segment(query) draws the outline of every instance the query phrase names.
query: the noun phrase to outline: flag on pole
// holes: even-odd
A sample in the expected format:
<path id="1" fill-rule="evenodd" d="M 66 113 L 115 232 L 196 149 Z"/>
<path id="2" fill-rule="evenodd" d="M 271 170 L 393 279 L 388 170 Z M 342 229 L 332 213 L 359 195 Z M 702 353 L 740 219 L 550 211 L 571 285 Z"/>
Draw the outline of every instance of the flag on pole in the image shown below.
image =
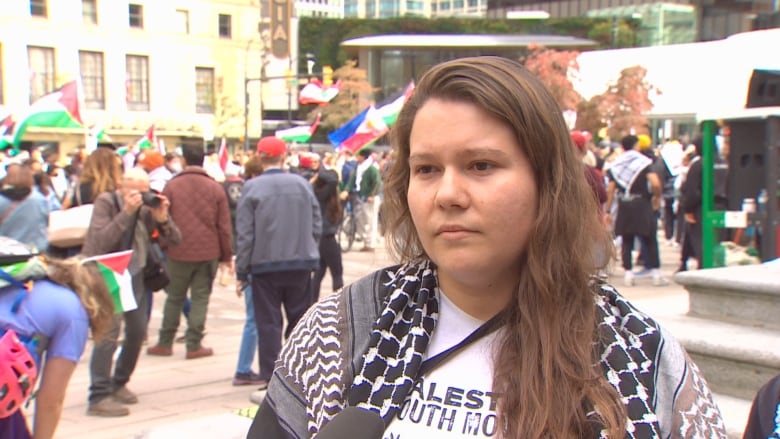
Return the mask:
<path id="1" fill-rule="evenodd" d="M 223 135 L 220 145 L 218 153 L 219 166 L 223 172 L 226 170 L 229 159 L 228 154 L 226 142 L 226 139 Z"/>
<path id="2" fill-rule="evenodd" d="M 128 267 L 133 253 L 132 249 L 124 251 L 90 257 L 82 260 L 82 263 L 91 262 L 96 262 L 98 268 L 104 280 L 115 305 L 115 313 L 120 313 L 135 310 L 137 305 L 133 291 L 132 280 Z"/>
<path id="3" fill-rule="evenodd" d="M 321 114 L 318 114 L 313 124 L 311 125 L 300 126 L 282 130 L 277 130 L 275 133 L 275 137 L 280 138 L 286 142 L 307 143 L 316 130 L 320 122 Z"/>
<path id="4" fill-rule="evenodd" d="M 337 130 L 329 134 L 328 138 L 336 148 L 345 148 L 353 153 L 370 145 L 388 132 L 390 127 L 395 123 L 403 106 L 413 93 L 415 86 L 412 81 L 401 94 L 388 100 L 386 104 L 378 107 L 370 106 Z"/>
<path id="5" fill-rule="evenodd" d="M 26 114 L 20 118 L 16 125 L 12 143 L 15 147 L 19 146 L 28 128 L 33 127 L 80 128 L 84 126 L 80 113 L 78 83 L 74 80 L 64 84 L 59 88 L 35 101 L 28 109 Z"/>
<path id="6" fill-rule="evenodd" d="M 139 139 L 134 145 L 136 150 L 143 150 L 152 148 L 157 146 L 157 139 L 155 133 L 155 127 L 153 123 L 148 129 L 144 136 Z"/>
<path id="7" fill-rule="evenodd" d="M 341 82 L 339 81 L 326 87 L 318 78 L 312 78 L 308 84 L 299 92 L 299 104 L 314 104 L 323 105 L 328 103 L 336 97 L 340 90 Z"/>
<path id="8" fill-rule="evenodd" d="M 89 132 L 85 146 L 87 152 L 90 153 L 96 149 L 98 144 L 102 142 L 110 142 L 113 140 L 106 134 L 105 130 L 101 124 L 95 124 L 89 128 Z"/>
<path id="9" fill-rule="evenodd" d="M 385 123 L 388 127 L 393 125 L 396 121 L 401 110 L 413 93 L 415 89 L 415 85 L 412 80 L 407 86 L 401 94 L 395 97 L 392 97 L 387 104 L 378 106 L 377 109 Z"/>

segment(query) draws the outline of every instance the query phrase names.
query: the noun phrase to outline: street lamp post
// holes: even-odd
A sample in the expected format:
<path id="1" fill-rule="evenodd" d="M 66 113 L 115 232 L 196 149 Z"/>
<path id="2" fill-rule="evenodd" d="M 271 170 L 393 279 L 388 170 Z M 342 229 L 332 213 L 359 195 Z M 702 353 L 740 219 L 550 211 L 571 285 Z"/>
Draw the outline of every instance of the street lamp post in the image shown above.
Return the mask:
<path id="1" fill-rule="evenodd" d="M 288 59 L 288 82 L 287 86 L 288 102 L 287 121 L 290 126 L 292 125 L 292 88 L 298 81 L 298 73 L 292 71 L 293 61 L 299 60 L 290 56 Z M 315 63 L 314 59 L 314 55 L 310 53 L 307 53 L 303 56 L 306 58 L 308 75 L 311 76 L 313 67 Z"/>
<path id="2" fill-rule="evenodd" d="M 244 91 L 244 150 L 249 152 L 250 148 L 249 132 L 248 127 L 250 97 L 248 87 L 249 83 L 257 81 L 260 83 L 259 100 L 260 105 L 261 133 L 262 137 L 262 86 L 265 75 L 266 64 L 268 63 L 267 58 L 269 35 L 267 31 L 261 31 L 261 64 L 259 77 L 248 77 L 248 53 L 250 46 L 255 40 L 253 39 L 248 41 L 245 51 Z"/>

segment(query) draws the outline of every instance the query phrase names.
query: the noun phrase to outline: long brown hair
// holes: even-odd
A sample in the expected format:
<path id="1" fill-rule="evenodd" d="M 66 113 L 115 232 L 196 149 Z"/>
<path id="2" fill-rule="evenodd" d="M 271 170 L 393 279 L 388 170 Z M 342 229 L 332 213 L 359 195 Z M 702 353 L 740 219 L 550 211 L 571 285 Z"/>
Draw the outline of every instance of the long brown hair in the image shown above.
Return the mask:
<path id="1" fill-rule="evenodd" d="M 52 281 L 68 287 L 75 292 L 87 312 L 94 339 L 98 341 L 105 336 L 111 325 L 114 313 L 114 305 L 101 274 L 94 263 L 83 264 L 80 258 L 73 257 L 66 259 L 57 259 L 41 256 L 47 265 L 47 275 Z"/>
<path id="2" fill-rule="evenodd" d="M 93 198 L 104 192 L 112 192 L 118 188 L 118 184 L 122 178 L 122 171 L 119 159 L 115 152 L 109 148 L 99 147 L 89 155 L 85 161 L 83 170 L 79 180 L 80 183 L 92 183 L 92 190 Z"/>
<path id="3" fill-rule="evenodd" d="M 495 349 L 493 391 L 500 395 L 498 405 L 499 425 L 503 426 L 502 437 L 581 437 L 591 435 L 595 424 L 587 418 L 588 412 L 598 406 L 599 421 L 613 438 L 625 435 L 625 410 L 615 389 L 608 384 L 599 366 L 595 292 L 589 277 L 595 270 L 594 249 L 607 239 L 605 230 L 600 224 L 597 207 L 575 152 L 559 107 L 544 85 L 517 62 L 497 57 L 458 58 L 435 66 L 424 75 L 413 95 L 403 108 L 390 136 L 397 158 L 389 172 L 385 187 L 385 205 L 390 249 L 402 262 L 426 256 L 410 215 L 408 205 L 409 172 L 410 135 L 417 112 L 430 98 L 474 104 L 514 131 L 520 146 L 533 167 L 538 190 L 538 212 L 519 272 L 521 281 L 508 308 L 503 333 Z"/>

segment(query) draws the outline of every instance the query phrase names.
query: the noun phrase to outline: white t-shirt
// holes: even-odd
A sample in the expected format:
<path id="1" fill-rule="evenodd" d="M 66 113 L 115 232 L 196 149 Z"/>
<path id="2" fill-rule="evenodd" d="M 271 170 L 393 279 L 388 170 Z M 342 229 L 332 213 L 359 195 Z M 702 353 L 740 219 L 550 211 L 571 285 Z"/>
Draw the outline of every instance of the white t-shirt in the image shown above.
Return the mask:
<path id="1" fill-rule="evenodd" d="M 428 439 L 462 437 L 479 438 L 495 436 L 497 431 L 496 400 L 492 392 L 492 345 L 500 331 L 496 331 L 473 342 L 449 358 L 441 365 L 419 380 L 408 396 L 398 415 L 385 430 L 383 439 L 408 439 L 423 438 Z M 474 318 L 455 306 L 444 294 L 439 294 L 440 313 L 437 325 L 426 352 L 427 359 L 457 344 L 482 325 L 484 322 Z"/>

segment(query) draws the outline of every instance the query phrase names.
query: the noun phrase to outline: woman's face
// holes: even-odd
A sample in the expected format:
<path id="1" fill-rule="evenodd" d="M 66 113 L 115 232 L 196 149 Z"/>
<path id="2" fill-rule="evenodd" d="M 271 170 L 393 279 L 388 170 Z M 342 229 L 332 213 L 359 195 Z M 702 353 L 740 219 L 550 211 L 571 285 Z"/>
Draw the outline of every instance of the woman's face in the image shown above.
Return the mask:
<path id="1" fill-rule="evenodd" d="M 525 251 L 537 210 L 538 193 L 533 170 L 511 129 L 473 104 L 432 99 L 422 106 L 415 117 L 410 137 L 410 177 L 408 196 L 410 213 L 425 251 L 437 265 L 442 288 L 503 288 L 514 289 L 519 279 L 519 263 Z"/>

